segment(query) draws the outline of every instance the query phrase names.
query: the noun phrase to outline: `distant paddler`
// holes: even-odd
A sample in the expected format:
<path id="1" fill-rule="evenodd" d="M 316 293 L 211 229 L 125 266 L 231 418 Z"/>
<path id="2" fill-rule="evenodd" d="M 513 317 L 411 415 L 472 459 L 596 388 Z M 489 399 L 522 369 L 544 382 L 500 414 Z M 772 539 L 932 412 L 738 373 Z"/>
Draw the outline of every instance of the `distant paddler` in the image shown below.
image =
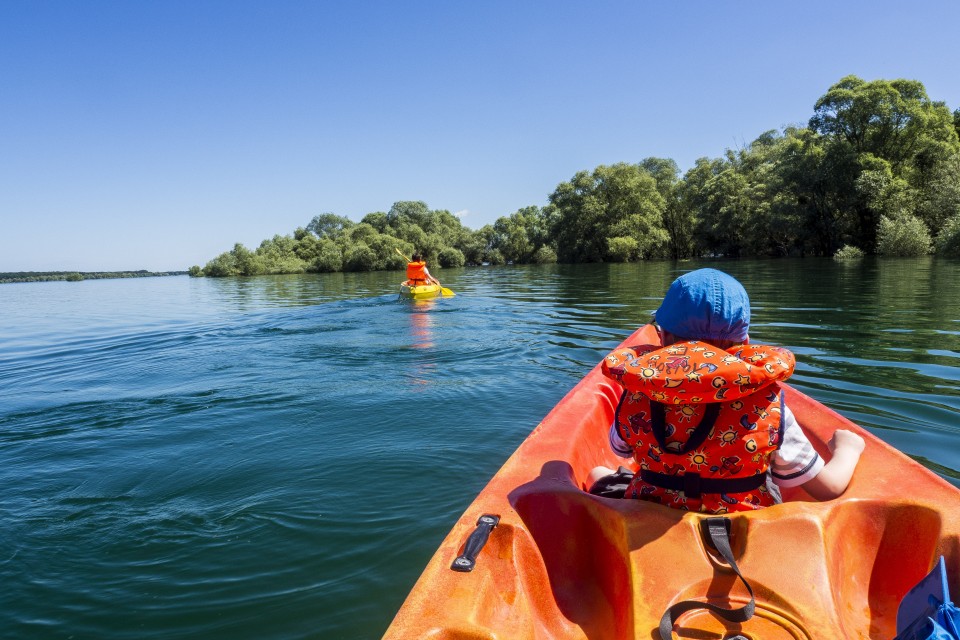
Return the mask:
<path id="1" fill-rule="evenodd" d="M 426 265 L 426 262 L 420 253 L 415 251 L 411 259 L 404 255 L 399 249 L 395 248 L 396 252 L 407 261 L 406 274 L 407 279 L 404 285 L 411 287 L 423 286 L 432 284 L 438 287 L 442 296 L 451 297 L 456 294 L 450 289 L 443 287 L 439 281 L 431 275 Z"/>
<path id="2" fill-rule="evenodd" d="M 441 286 L 441 283 L 429 273 L 426 262 L 420 253 L 414 252 L 412 260 L 408 260 L 406 271 L 407 280 L 411 286 L 416 286 L 431 283 Z"/>

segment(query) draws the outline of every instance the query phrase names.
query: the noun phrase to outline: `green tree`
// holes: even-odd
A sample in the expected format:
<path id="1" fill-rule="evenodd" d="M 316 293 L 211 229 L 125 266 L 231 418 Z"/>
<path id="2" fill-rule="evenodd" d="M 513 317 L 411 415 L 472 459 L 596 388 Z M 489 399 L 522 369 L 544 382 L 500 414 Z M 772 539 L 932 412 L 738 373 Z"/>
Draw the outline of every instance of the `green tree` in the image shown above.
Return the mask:
<path id="1" fill-rule="evenodd" d="M 435 210 L 430 213 L 432 218 L 431 227 L 434 232 L 441 236 L 445 246 L 453 246 L 461 237 L 463 226 L 459 218 L 455 216 L 447 210 Z"/>
<path id="2" fill-rule="evenodd" d="M 665 204 L 650 173 L 638 165 L 620 163 L 610 166 L 599 165 L 591 174 L 585 171 L 578 172 L 569 182 L 561 183 L 550 196 L 550 203 L 555 207 L 554 234 L 559 260 L 565 262 L 599 262 L 611 259 L 608 239 L 616 237 L 633 237 L 638 243 L 637 253 L 641 258 L 655 257 L 666 254 L 669 237 L 661 222 Z"/>
<path id="3" fill-rule="evenodd" d="M 377 257 L 371 269 L 378 270 L 400 270 L 405 268 L 406 260 L 398 252 L 409 255 L 412 248 L 401 240 L 390 235 L 379 233 L 368 238 L 366 243 Z"/>
<path id="4" fill-rule="evenodd" d="M 888 162 L 869 154 L 860 155 L 861 172 L 853 184 L 858 198 L 873 217 L 879 218 L 885 216 L 892 219 L 903 215 L 912 214 L 913 204 L 916 200 L 916 195 L 905 180 L 895 177 Z"/>
<path id="5" fill-rule="evenodd" d="M 377 255 L 370 247 L 361 242 L 351 246 L 344 252 L 343 265 L 345 271 L 369 271 L 375 268 L 377 261 Z"/>
<path id="6" fill-rule="evenodd" d="M 929 232 L 923 222 L 914 216 L 907 214 L 902 214 L 890 217 L 885 215 L 881 216 L 879 224 L 877 253 L 884 256 L 893 257 L 916 257 L 931 254 L 932 244 Z"/>
<path id="7" fill-rule="evenodd" d="M 865 254 L 861 249 L 849 245 L 845 245 L 834 254 L 833 258 L 838 261 L 853 261 L 862 259 Z"/>
<path id="8" fill-rule="evenodd" d="M 320 238 L 327 238 L 336 239 L 344 232 L 355 226 L 353 222 L 347 218 L 331 213 L 325 213 L 314 217 L 307 226 L 308 230 L 315 234 Z"/>
<path id="9" fill-rule="evenodd" d="M 677 220 L 667 222 L 667 230 L 671 237 L 671 253 L 676 257 L 686 257 L 708 253 L 709 249 L 699 240 L 696 231 L 700 214 L 707 208 L 709 193 L 706 185 L 722 171 L 724 166 L 722 160 L 703 157 L 696 160 L 695 165 L 685 173 L 677 188 L 677 198 L 678 202 L 676 214 Z"/>
<path id="10" fill-rule="evenodd" d="M 426 232 L 414 223 L 407 221 L 399 221 L 394 227 L 394 236 L 410 245 L 417 251 L 423 253 L 425 248 L 428 244 L 428 237 Z"/>
<path id="11" fill-rule="evenodd" d="M 704 205 L 697 213 L 697 222 L 695 231 L 701 245 L 710 248 L 711 253 L 737 257 L 745 252 L 744 243 L 747 239 L 745 231 L 751 204 L 749 200 L 747 176 L 739 172 L 733 162 L 734 154 L 730 152 L 720 171 L 704 185 Z"/>
<path id="12" fill-rule="evenodd" d="M 717 171 L 701 186 L 701 207 L 696 213 L 695 231 L 701 245 L 709 247 L 711 252 L 731 256 L 784 255 L 790 242 L 789 233 L 774 223 L 775 217 L 774 203 L 780 176 L 775 169 L 779 158 L 779 137 L 773 132 L 768 132 L 746 147 L 737 151 L 727 151 L 726 158 L 713 168 Z"/>
<path id="13" fill-rule="evenodd" d="M 608 248 L 607 250 L 608 260 L 614 262 L 629 262 L 638 258 L 639 244 L 635 238 L 629 237 L 615 237 L 608 239 Z"/>
<path id="14" fill-rule="evenodd" d="M 239 274 L 244 276 L 263 275 L 266 271 L 263 262 L 256 253 L 251 251 L 241 244 L 237 243 L 232 251 L 234 259 L 234 263 Z"/>
<path id="15" fill-rule="evenodd" d="M 399 229 L 401 224 L 405 223 L 414 225 L 425 232 L 433 231 L 433 217 L 426 203 L 419 201 L 399 201 L 394 203 L 387 215 L 388 222 L 392 228 Z"/>
<path id="16" fill-rule="evenodd" d="M 240 275 L 239 269 L 237 267 L 235 257 L 232 252 L 224 252 L 208 262 L 203 269 L 204 275 L 212 277 L 226 277 Z"/>
<path id="17" fill-rule="evenodd" d="M 309 265 L 315 262 L 319 254 L 322 241 L 311 233 L 307 232 L 301 227 L 294 233 L 295 242 L 293 249 L 294 254 L 301 260 Z M 305 231 L 300 235 L 299 231 Z"/>
<path id="18" fill-rule="evenodd" d="M 834 85 L 816 102 L 810 124 L 812 129 L 839 142 L 850 145 L 857 154 L 870 153 L 889 162 L 895 171 L 935 143 L 956 143 L 957 136 L 950 113 L 944 105 L 930 100 L 921 82 L 901 79 L 891 81 L 881 80 L 867 82 L 851 74 Z"/>
<path id="19" fill-rule="evenodd" d="M 344 236 L 350 243 L 355 244 L 366 243 L 371 239 L 378 235 L 379 235 L 376 229 L 368 223 L 361 223 L 354 226 L 347 231 Z"/>
<path id="20" fill-rule="evenodd" d="M 465 266 L 465 256 L 460 250 L 453 247 L 446 247 L 439 252 L 438 261 L 441 267 L 456 268 Z"/>
<path id="21" fill-rule="evenodd" d="M 260 265 L 259 272 L 268 274 L 299 273 L 306 271 L 309 263 L 297 254 L 297 248 L 302 245 L 293 237 L 276 235 L 272 239 L 263 241 L 256 251 L 256 255 Z"/>
<path id="22" fill-rule="evenodd" d="M 555 251 L 549 246 L 544 245 L 537 249 L 533 257 L 532 262 L 536 264 L 549 264 L 556 263 L 558 259 Z"/>
<path id="23" fill-rule="evenodd" d="M 339 272 L 343 270 L 343 253 L 338 245 L 332 240 L 328 238 L 322 238 L 318 243 L 314 258 L 311 265 L 311 270 L 319 272 Z"/>
<path id="24" fill-rule="evenodd" d="M 880 80 L 867 82 L 855 76 L 847 76 L 833 86 L 817 101 L 809 128 L 824 137 L 827 154 L 843 169 L 835 174 L 837 192 L 849 196 L 837 213 L 841 234 L 858 238 L 863 246 L 874 246 L 880 218 L 886 214 L 877 208 L 877 200 L 870 202 L 871 190 L 857 187 L 862 171 L 873 171 L 878 160 L 887 163 L 892 178 L 903 180 L 909 188 L 928 195 L 919 198 L 929 200 L 938 176 L 943 174 L 942 166 L 960 147 L 952 115 L 943 103 L 930 101 L 921 82 L 906 80 Z M 916 212 L 928 218 L 933 212 L 927 208 Z M 907 200 L 914 203 L 918 198 L 914 195 Z"/>
<path id="25" fill-rule="evenodd" d="M 936 238 L 936 246 L 937 254 L 949 258 L 960 258 L 960 213 L 947 221 Z"/>
<path id="26" fill-rule="evenodd" d="M 374 212 L 366 215 L 362 218 L 361 222 L 369 225 L 375 229 L 380 233 L 389 233 L 392 231 L 387 214 L 382 212 Z"/>
<path id="27" fill-rule="evenodd" d="M 486 254 L 485 258 L 485 262 L 491 265 L 502 265 L 506 263 L 505 259 L 498 249 L 490 249 Z"/>
<path id="28" fill-rule="evenodd" d="M 928 174 L 928 179 L 917 191 L 916 195 L 917 201 L 914 208 L 917 216 L 926 223 L 929 229 L 939 229 L 945 226 L 949 220 L 960 214 L 960 151 L 944 158 Z"/>
<path id="29" fill-rule="evenodd" d="M 685 206 L 679 168 L 673 159 L 649 157 L 640 162 L 640 167 L 647 171 L 655 180 L 657 190 L 665 202 L 662 214 L 663 226 L 669 237 L 669 255 L 676 259 L 691 257 L 694 251 L 693 235 L 694 231 L 694 220 L 693 209 Z"/>
<path id="30" fill-rule="evenodd" d="M 476 231 L 470 233 L 461 240 L 459 246 L 465 257 L 466 264 L 479 265 L 487 260 L 487 253 L 492 246 L 492 239 L 495 234 L 493 226 L 488 224 Z"/>
<path id="31" fill-rule="evenodd" d="M 531 237 L 535 232 L 535 219 L 538 214 L 538 207 L 529 207 L 518 211 L 511 215 L 499 218 L 493 225 L 494 234 L 492 240 L 492 247 L 498 249 L 506 261 L 517 263 L 526 263 L 535 251 L 535 245 Z"/>
<path id="32" fill-rule="evenodd" d="M 788 130 L 782 149 L 779 173 L 785 197 L 781 199 L 781 208 L 786 211 L 785 217 L 795 220 L 796 245 L 800 254 L 831 255 L 845 243 L 873 250 L 869 237 L 865 238 L 860 226 L 855 217 L 855 194 L 852 186 L 859 172 L 857 157 L 849 147 L 828 143 L 821 135 L 810 129 Z M 874 229 L 867 236 L 875 235 Z"/>

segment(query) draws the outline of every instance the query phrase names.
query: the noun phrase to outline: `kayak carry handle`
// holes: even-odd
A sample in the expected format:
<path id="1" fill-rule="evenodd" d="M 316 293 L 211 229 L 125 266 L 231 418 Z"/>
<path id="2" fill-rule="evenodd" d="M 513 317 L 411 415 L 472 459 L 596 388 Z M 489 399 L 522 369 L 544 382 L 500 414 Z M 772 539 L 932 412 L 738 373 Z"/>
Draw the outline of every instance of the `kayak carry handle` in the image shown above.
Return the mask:
<path id="1" fill-rule="evenodd" d="M 728 609 L 712 603 L 695 600 L 687 600 L 675 603 L 664 612 L 659 625 L 660 640 L 671 640 L 674 623 L 685 612 L 698 609 L 706 609 L 724 620 L 735 623 L 742 623 L 753 618 L 755 611 L 755 596 L 752 588 L 743 575 L 735 560 L 730 543 L 731 519 L 721 516 L 714 516 L 701 520 L 701 530 L 705 543 L 720 554 L 744 585 L 750 595 L 750 601 L 742 607 L 735 609 Z M 729 636 L 729 640 L 740 640 L 742 635 Z"/>
<path id="2" fill-rule="evenodd" d="M 498 525 L 500 517 L 492 514 L 484 514 L 478 519 L 476 528 L 470 535 L 465 545 L 463 554 L 456 558 L 451 566 L 452 570 L 460 572 L 468 572 L 472 571 L 476 563 L 476 558 L 488 540 L 490 534 L 494 528 Z"/>

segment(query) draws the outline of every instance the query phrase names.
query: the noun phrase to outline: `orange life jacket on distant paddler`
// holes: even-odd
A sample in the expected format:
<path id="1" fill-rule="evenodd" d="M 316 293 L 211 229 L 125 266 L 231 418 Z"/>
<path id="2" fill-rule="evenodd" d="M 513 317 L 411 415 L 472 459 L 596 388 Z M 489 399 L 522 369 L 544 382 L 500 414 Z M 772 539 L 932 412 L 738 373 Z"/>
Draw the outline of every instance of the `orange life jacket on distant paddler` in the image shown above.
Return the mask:
<path id="1" fill-rule="evenodd" d="M 625 388 L 616 412 L 616 427 L 621 437 L 631 446 L 640 468 L 626 492 L 626 497 L 644 499 L 680 509 L 711 513 L 754 510 L 774 504 L 774 498 L 765 485 L 770 459 L 783 440 L 783 395 L 778 383 L 793 374 L 796 358 L 784 348 L 756 345 L 740 345 L 725 351 L 703 342 L 689 341 L 662 347 L 650 345 L 616 350 L 606 357 L 601 367 L 604 374 Z"/>
<path id="2" fill-rule="evenodd" d="M 417 262 L 409 262 L 407 265 L 407 269 L 406 273 L 407 279 L 412 284 L 416 284 L 419 282 L 427 282 L 426 267 L 426 261 L 419 261 Z"/>

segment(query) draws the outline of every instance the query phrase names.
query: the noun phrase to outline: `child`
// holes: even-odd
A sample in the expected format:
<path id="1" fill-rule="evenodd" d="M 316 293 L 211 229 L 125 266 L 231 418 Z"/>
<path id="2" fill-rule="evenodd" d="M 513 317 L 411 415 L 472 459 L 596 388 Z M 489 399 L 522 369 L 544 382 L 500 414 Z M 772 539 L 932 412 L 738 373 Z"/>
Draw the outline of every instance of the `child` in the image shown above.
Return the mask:
<path id="1" fill-rule="evenodd" d="M 412 261 L 407 263 L 407 282 L 412 286 L 421 285 L 427 283 L 432 283 L 440 285 L 440 282 L 430 274 L 426 266 L 426 262 L 419 253 L 414 253 L 412 257 Z"/>
<path id="2" fill-rule="evenodd" d="M 750 303 L 746 292 L 737 279 L 715 269 L 698 269 L 674 280 L 654 318 L 663 344 L 617 350 L 604 358 L 602 373 L 625 387 L 610 432 L 610 445 L 620 457 L 634 457 L 641 469 L 631 478 L 623 467 L 618 474 L 603 466 L 592 470 L 588 482 L 592 492 L 604 495 L 603 486 L 627 480 L 625 497 L 649 500 L 675 508 L 710 513 L 758 509 L 781 501 L 778 488 L 802 485 L 809 495 L 822 500 L 838 497 L 847 488 L 864 446 L 863 438 L 848 430 L 837 430 L 828 445 L 833 455 L 826 465 L 813 448 L 783 400 L 783 393 L 777 383 L 792 375 L 796 359 L 784 348 L 749 344 Z"/>

